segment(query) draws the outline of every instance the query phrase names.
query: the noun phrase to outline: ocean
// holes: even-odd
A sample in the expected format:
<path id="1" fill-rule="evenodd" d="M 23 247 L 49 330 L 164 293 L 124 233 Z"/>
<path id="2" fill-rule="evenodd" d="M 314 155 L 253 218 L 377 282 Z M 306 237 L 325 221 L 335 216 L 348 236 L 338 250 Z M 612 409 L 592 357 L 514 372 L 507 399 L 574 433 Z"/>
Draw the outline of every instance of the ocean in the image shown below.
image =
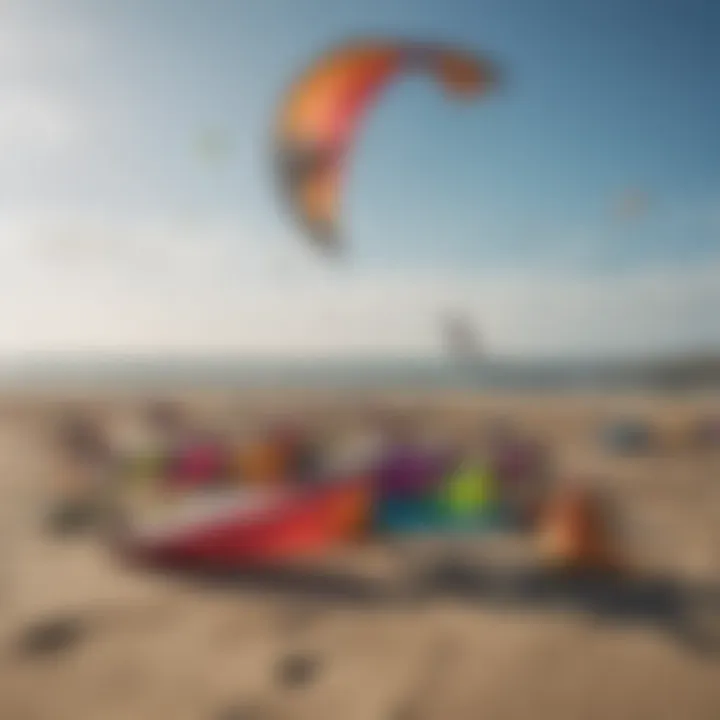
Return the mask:
<path id="1" fill-rule="evenodd" d="M 28 359 L 0 364 L 0 383 L 2 387 L 20 390 L 36 390 L 66 388 L 132 388 L 136 389 L 213 388 L 241 389 L 255 388 L 398 389 L 408 390 L 446 389 L 476 391 L 540 391 L 569 392 L 578 391 L 679 390 L 703 388 L 720 389 L 720 374 L 700 377 L 692 373 L 669 373 L 656 363 L 497 359 L 466 360 L 407 358 L 379 359 L 345 359 L 249 360 L 245 358 L 205 358 L 201 359 L 114 357 L 86 359 Z"/>

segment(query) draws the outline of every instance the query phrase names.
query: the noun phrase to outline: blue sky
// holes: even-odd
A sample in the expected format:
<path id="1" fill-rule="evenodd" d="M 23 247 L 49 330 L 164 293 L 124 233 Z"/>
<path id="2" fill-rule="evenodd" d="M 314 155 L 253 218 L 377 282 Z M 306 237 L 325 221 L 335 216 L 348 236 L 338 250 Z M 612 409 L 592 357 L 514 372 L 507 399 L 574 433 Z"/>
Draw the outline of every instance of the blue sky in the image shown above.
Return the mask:
<path id="1" fill-rule="evenodd" d="M 498 352 L 551 353 L 662 351 L 720 345 L 720 323 L 713 322 L 720 298 L 714 279 L 720 266 L 720 107 L 720 6 L 711 0 L 445 0 L 372 0 L 358 4 L 334 0 L 132 0 L 114 3 L 91 0 L 17 0 L 0 5 L 0 146 L 6 161 L 0 169 L 0 273 L 11 299 L 0 312 L 5 352 L 75 349 L 225 349 L 270 352 L 436 351 L 435 314 L 450 304 L 474 317 Z M 508 78 L 502 91 L 474 105 L 452 104 L 425 77 L 409 78 L 393 86 L 366 118 L 355 148 L 345 188 L 343 224 L 352 253 L 348 265 L 330 269 L 311 253 L 280 206 L 270 177 L 268 139 L 273 113 L 284 87 L 311 57 L 347 35 L 377 33 L 458 42 L 496 59 Z M 232 152 L 217 168 L 204 163 L 194 148 L 203 130 L 218 127 L 228 135 Z M 632 221 L 618 219 L 616 209 L 626 194 L 638 190 L 648 197 L 648 211 Z"/>

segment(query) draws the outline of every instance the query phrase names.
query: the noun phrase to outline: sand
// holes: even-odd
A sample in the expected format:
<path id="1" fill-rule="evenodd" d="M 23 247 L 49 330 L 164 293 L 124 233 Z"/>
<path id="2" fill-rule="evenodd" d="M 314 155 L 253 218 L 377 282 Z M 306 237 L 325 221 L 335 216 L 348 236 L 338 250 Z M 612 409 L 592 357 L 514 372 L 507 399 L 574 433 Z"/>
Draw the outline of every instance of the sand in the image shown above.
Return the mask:
<path id="1" fill-rule="evenodd" d="M 694 651 L 663 628 L 639 618 L 621 625 L 598 614 L 543 611 L 530 603 L 513 607 L 445 595 L 370 601 L 351 591 L 325 590 L 306 597 L 290 591 L 272 593 L 158 577 L 126 567 L 92 536 L 55 540 L 42 533 L 42 515 L 49 489 L 63 471 L 48 442 L 49 417 L 62 398 L 9 396 L 0 405 L 0 492 L 3 498 L 3 538 L 0 583 L 0 719 L 5 720 L 190 720 L 232 718 L 293 718 L 313 720 L 475 719 L 630 720 L 718 720 L 720 716 L 720 660 Z M 267 410 L 298 412 L 320 428 L 340 428 L 358 414 L 379 404 L 407 409 L 437 433 L 464 437 L 484 420 L 502 413 L 547 441 L 555 449 L 560 475 L 569 482 L 592 481 L 609 489 L 618 502 L 628 529 L 628 552 L 642 573 L 661 572 L 686 583 L 720 580 L 720 453 L 701 453 L 688 447 L 682 434 L 690 421 L 714 403 L 713 398 L 509 396 L 488 397 L 432 393 L 381 397 L 299 393 L 273 397 L 259 392 L 251 396 L 197 393 L 184 400 L 197 417 L 226 428 Z M 358 578 L 380 578 L 396 585 L 427 553 L 420 544 L 400 555 L 377 543 L 336 553 L 327 567 Z M 603 419 L 634 411 L 651 419 L 664 436 L 664 450 L 645 458 L 620 458 L 607 453 L 596 440 Z M 18 639 L 31 622 L 64 615 L 81 623 L 75 644 L 42 657 L 19 650 Z M 107 394 L 79 398 L 107 420 L 130 414 L 139 398 Z M 295 653 L 304 659 L 294 686 L 281 672 L 280 662 Z M 477 552 L 496 561 L 508 547 L 479 542 Z"/>

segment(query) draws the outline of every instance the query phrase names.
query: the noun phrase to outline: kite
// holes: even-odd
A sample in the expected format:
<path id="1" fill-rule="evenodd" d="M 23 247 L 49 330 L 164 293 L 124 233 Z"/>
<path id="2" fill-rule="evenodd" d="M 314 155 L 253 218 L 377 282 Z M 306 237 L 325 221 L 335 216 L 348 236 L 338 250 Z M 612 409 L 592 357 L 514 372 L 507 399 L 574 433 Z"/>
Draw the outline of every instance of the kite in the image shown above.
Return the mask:
<path id="1" fill-rule="evenodd" d="M 644 192 L 637 190 L 632 190 L 626 192 L 619 200 L 615 209 L 615 213 L 618 219 L 629 221 L 643 218 L 648 213 L 650 206 L 650 199 Z"/>
<path id="2" fill-rule="evenodd" d="M 475 357 L 481 354 L 482 350 L 481 343 L 479 336 L 469 319 L 458 313 L 449 313 L 443 319 L 443 333 L 445 344 L 451 355 L 458 357 Z"/>
<path id="3" fill-rule="evenodd" d="M 421 72 L 433 75 L 451 97 L 472 99 L 496 86 L 497 74 L 495 68 L 485 59 L 448 45 L 381 39 L 367 39 L 348 42 L 324 54 L 292 85 L 282 100 L 275 127 L 274 146 L 277 178 L 288 203 L 313 242 L 325 251 L 338 253 L 342 246 L 338 220 L 340 189 L 346 159 L 359 124 L 368 108 L 390 81 L 405 73 Z"/>

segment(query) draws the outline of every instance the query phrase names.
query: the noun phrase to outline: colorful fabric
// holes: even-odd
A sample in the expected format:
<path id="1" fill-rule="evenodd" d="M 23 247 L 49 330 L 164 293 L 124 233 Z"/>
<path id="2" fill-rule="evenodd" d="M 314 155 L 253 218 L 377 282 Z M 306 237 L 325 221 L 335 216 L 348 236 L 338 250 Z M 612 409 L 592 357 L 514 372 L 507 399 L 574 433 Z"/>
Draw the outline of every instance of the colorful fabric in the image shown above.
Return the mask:
<path id="1" fill-rule="evenodd" d="M 387 498 L 376 500 L 375 505 L 375 528 L 382 532 L 417 532 L 428 531 L 438 527 L 439 516 L 437 510 L 437 506 L 428 498 L 419 498 L 406 497 L 402 498 Z"/>
<path id="2" fill-rule="evenodd" d="M 458 517 L 476 516 L 491 509 L 498 501 L 498 491 L 494 479 L 489 471 L 483 468 L 472 466 L 463 466 L 447 479 L 441 491 L 440 503 L 451 516 Z"/>
<path id="3" fill-rule="evenodd" d="M 288 459 L 286 450 L 281 444 L 268 441 L 260 441 L 242 449 L 237 455 L 237 466 L 240 472 L 242 482 L 252 485 L 263 485 L 276 484 L 285 480 L 288 473 Z"/>
<path id="4" fill-rule="evenodd" d="M 380 462 L 376 474 L 379 496 L 385 498 L 399 498 L 420 497 L 426 494 L 436 487 L 441 480 L 447 463 L 446 459 L 413 446 L 397 446 L 389 450 Z"/>
<path id="5" fill-rule="evenodd" d="M 195 487 L 210 484 L 223 479 L 227 471 L 227 460 L 222 447 L 215 443 L 197 442 L 182 446 L 176 451 L 170 464 L 169 481 L 173 487 Z"/>

